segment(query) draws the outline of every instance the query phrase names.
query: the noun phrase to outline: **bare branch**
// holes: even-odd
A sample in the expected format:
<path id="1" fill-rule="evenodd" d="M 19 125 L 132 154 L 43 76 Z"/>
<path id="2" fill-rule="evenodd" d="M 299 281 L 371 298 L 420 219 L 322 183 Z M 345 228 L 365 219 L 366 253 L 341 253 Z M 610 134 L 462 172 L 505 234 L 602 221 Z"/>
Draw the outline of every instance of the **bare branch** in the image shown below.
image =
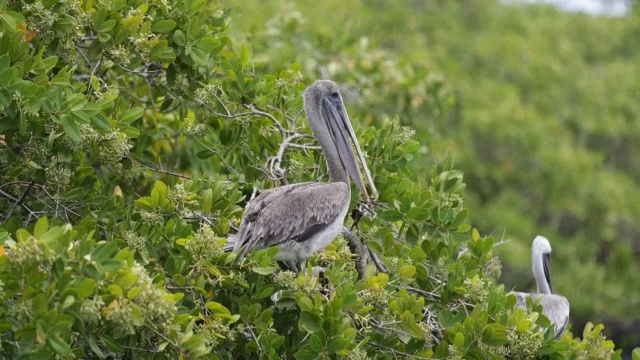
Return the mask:
<path id="1" fill-rule="evenodd" d="M 206 145 L 198 139 L 195 139 L 199 144 L 216 155 L 222 163 L 225 168 L 229 171 L 234 173 L 238 176 L 238 172 L 227 164 L 221 155 L 214 149 Z"/>
<path id="2" fill-rule="evenodd" d="M 402 287 L 402 288 L 408 291 L 422 296 L 427 299 L 436 301 L 435 300 L 441 297 L 440 296 L 440 295 L 436 293 L 423 290 L 408 286 Z"/>
<path id="3" fill-rule="evenodd" d="M 251 113 L 265 117 L 266 117 L 272 121 L 278 128 L 283 138 L 285 137 L 287 132 L 280 122 L 272 115 L 269 113 L 256 109 L 253 105 L 247 104 L 243 106 L 252 112 Z"/>
<path id="4" fill-rule="evenodd" d="M 5 217 L 5 220 L 9 218 L 15 206 L 19 206 L 26 210 L 29 214 L 30 218 L 32 216 L 38 218 L 37 214 L 24 204 L 22 203 L 24 199 L 24 194 L 25 196 L 28 192 L 28 188 L 21 197 L 21 199 L 18 199 L 11 195 L 12 194 L 7 193 L 2 190 L 0 190 L 0 195 L 10 200 L 14 201 L 14 203 L 12 207 Z"/>
<path id="5" fill-rule="evenodd" d="M 190 180 L 192 179 L 192 177 L 173 172 L 154 168 L 151 167 L 143 164 L 136 160 L 132 158 L 129 159 L 135 164 L 139 166 L 148 170 L 160 173 L 167 175 L 174 176 L 185 179 Z"/>

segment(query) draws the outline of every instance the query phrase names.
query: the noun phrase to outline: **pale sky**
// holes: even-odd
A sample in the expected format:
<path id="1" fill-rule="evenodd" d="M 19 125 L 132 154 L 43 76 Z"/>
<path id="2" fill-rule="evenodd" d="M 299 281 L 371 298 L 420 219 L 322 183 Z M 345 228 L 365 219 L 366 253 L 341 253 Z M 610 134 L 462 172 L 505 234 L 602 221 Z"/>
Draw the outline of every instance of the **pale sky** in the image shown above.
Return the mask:
<path id="1" fill-rule="evenodd" d="M 567 11 L 583 12 L 589 14 L 596 15 L 621 16 L 625 15 L 629 9 L 627 2 L 624 0 L 525 0 L 523 1 L 536 2 L 540 2 L 554 4 L 560 8 Z"/>

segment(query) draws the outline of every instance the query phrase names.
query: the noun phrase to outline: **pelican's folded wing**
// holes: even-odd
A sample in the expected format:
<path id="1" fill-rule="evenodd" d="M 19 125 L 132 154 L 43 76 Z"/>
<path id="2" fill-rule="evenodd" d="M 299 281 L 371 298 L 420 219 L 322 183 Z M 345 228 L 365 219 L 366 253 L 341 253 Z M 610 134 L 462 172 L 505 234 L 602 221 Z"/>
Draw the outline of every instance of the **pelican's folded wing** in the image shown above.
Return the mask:
<path id="1" fill-rule="evenodd" d="M 280 245 L 287 241 L 304 241 L 327 226 L 338 217 L 350 200 L 349 185 L 341 182 L 327 183 L 308 182 L 284 186 L 268 190 L 256 197 L 247 207 L 234 246 L 234 252 L 238 252 L 241 259 L 252 248 L 259 249 Z"/>

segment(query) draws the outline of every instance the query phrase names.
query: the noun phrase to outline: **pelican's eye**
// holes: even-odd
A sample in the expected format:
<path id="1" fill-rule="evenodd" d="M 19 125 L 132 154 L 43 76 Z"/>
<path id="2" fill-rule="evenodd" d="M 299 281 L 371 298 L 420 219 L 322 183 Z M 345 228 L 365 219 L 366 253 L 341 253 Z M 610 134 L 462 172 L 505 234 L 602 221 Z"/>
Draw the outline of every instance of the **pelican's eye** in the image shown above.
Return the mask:
<path id="1" fill-rule="evenodd" d="M 332 98 L 337 99 L 339 98 L 339 93 L 337 92 L 332 92 L 331 95 Z"/>

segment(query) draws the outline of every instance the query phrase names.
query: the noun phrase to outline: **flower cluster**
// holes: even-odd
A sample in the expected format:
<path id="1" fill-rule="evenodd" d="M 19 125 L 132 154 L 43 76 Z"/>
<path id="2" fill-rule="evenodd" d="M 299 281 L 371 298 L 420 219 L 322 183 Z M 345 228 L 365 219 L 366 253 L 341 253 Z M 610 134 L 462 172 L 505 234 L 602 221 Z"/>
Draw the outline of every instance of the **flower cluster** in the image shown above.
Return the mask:
<path id="1" fill-rule="evenodd" d="M 142 254 L 147 254 L 146 243 L 146 239 L 143 237 L 138 235 L 132 231 L 128 231 L 124 234 L 123 238 L 129 248 L 136 250 L 137 253 Z"/>
<path id="2" fill-rule="evenodd" d="M 13 246 L 9 247 L 7 250 L 7 257 L 12 264 L 28 267 L 29 266 L 36 265 L 41 271 L 48 271 L 48 269 L 52 264 L 54 257 L 50 252 L 45 250 L 35 237 L 31 236 L 23 241 L 18 242 Z"/>
<path id="3" fill-rule="evenodd" d="M 376 310 L 380 311 L 384 311 L 388 306 L 388 298 L 389 296 L 386 290 L 382 287 L 378 288 L 369 288 L 359 293 L 359 298 L 364 304 L 373 306 Z"/>
<path id="4" fill-rule="evenodd" d="M 121 65 L 127 67 L 130 63 L 129 52 L 125 46 L 121 44 L 118 44 L 111 48 L 108 54 L 109 58 L 114 62 Z"/>
<path id="5" fill-rule="evenodd" d="M 511 356 L 516 359 L 533 359 L 537 358 L 538 350 L 542 344 L 543 340 L 543 333 L 534 328 L 530 328 L 524 332 L 520 332 L 512 328 L 507 328 L 507 336 L 509 340 L 510 352 Z"/>
<path id="6" fill-rule="evenodd" d="M 367 354 L 367 352 L 362 348 L 358 347 L 350 351 L 349 352 L 346 358 L 346 359 L 351 360 L 366 360 L 370 358 Z"/>
<path id="7" fill-rule="evenodd" d="M 188 124 L 182 131 L 183 135 L 190 138 L 200 138 L 202 137 L 206 134 L 207 130 L 207 126 L 203 124 L 197 123 L 199 124 Z"/>
<path id="8" fill-rule="evenodd" d="M 193 96 L 193 100 L 199 105 L 205 107 L 211 107 L 215 105 L 214 100 L 215 96 L 214 95 L 221 91 L 217 85 L 208 84 L 195 90 Z"/>
<path id="9" fill-rule="evenodd" d="M 130 271 L 138 277 L 132 287 L 139 288 L 139 291 L 134 299 L 137 304 L 141 307 L 145 320 L 157 324 L 161 324 L 165 325 L 175 314 L 175 306 L 173 301 L 167 298 L 166 292 L 163 289 L 156 287 L 142 265 L 135 263 Z"/>
<path id="10" fill-rule="evenodd" d="M 477 274 L 472 278 L 468 278 L 464 280 L 465 293 L 465 297 L 474 303 L 479 304 L 485 303 L 488 295 L 488 291 L 485 287 L 484 281 Z"/>
<path id="11" fill-rule="evenodd" d="M 74 174 L 69 168 L 54 161 L 50 163 L 50 164 L 45 171 L 46 175 L 45 185 L 48 189 L 52 189 L 56 192 L 63 192 L 69 185 Z"/>
<path id="12" fill-rule="evenodd" d="M 202 224 L 200 228 L 194 236 L 187 239 L 184 245 L 186 249 L 190 251 L 195 258 L 203 258 L 207 260 L 211 260 L 224 254 L 224 252 L 219 238 L 208 224 Z"/>
<path id="13" fill-rule="evenodd" d="M 157 225 L 160 226 L 163 224 L 164 220 L 162 214 L 156 211 L 151 212 L 147 211 L 142 211 L 140 212 L 141 220 L 142 222 L 148 225 L 153 226 Z"/>
<path id="14" fill-rule="evenodd" d="M 401 144 L 406 142 L 408 140 L 415 136 L 415 130 L 411 128 L 406 126 L 403 126 L 389 136 L 389 141 Z"/>
<path id="15" fill-rule="evenodd" d="M 87 299 L 83 300 L 79 310 L 80 317 L 84 320 L 85 324 L 91 324 L 96 325 L 100 322 L 101 318 L 101 310 L 105 304 L 101 296 L 96 296 L 92 299 Z"/>
<path id="16" fill-rule="evenodd" d="M 510 358 L 510 352 L 508 347 L 504 346 L 491 346 L 486 344 L 480 339 L 478 339 L 478 346 L 482 351 L 484 353 L 489 354 L 493 354 L 493 355 L 505 358 Z"/>
<path id="17" fill-rule="evenodd" d="M 203 337 L 207 346 L 211 346 L 213 348 L 219 347 L 225 343 L 232 343 L 235 341 L 237 334 L 237 330 L 231 328 L 223 322 L 223 320 L 217 317 L 208 317 L 203 324 L 197 326 L 197 330 Z"/>
<path id="18" fill-rule="evenodd" d="M 106 164 L 116 167 L 120 165 L 121 159 L 129 155 L 129 150 L 133 147 L 127 135 L 117 130 L 114 130 L 102 136 L 100 150 L 101 160 Z"/>
<path id="19" fill-rule="evenodd" d="M 454 216 L 461 212 L 464 208 L 464 200 L 461 194 L 454 193 L 448 193 L 442 198 L 441 202 L 442 206 L 449 208 L 453 210 Z"/>
<path id="20" fill-rule="evenodd" d="M 489 259 L 483 266 L 482 272 L 484 277 L 491 277 L 496 279 L 500 278 L 501 274 L 502 267 L 500 259 L 496 256 L 494 256 Z"/>
<path id="21" fill-rule="evenodd" d="M 317 290 L 322 287 L 321 280 L 317 273 L 310 276 L 306 276 L 306 272 L 301 276 L 296 276 L 296 274 L 290 271 L 280 271 L 273 274 L 273 281 L 284 289 L 303 292 L 309 296 L 313 296 Z M 318 268 L 314 268 L 315 271 Z"/>
<path id="22" fill-rule="evenodd" d="M 129 335 L 135 334 L 135 328 L 134 313 L 137 309 L 134 310 L 135 304 L 126 299 L 115 299 L 107 306 L 102 308 L 102 313 L 105 319 L 113 325 L 116 333 L 119 333 Z"/>

